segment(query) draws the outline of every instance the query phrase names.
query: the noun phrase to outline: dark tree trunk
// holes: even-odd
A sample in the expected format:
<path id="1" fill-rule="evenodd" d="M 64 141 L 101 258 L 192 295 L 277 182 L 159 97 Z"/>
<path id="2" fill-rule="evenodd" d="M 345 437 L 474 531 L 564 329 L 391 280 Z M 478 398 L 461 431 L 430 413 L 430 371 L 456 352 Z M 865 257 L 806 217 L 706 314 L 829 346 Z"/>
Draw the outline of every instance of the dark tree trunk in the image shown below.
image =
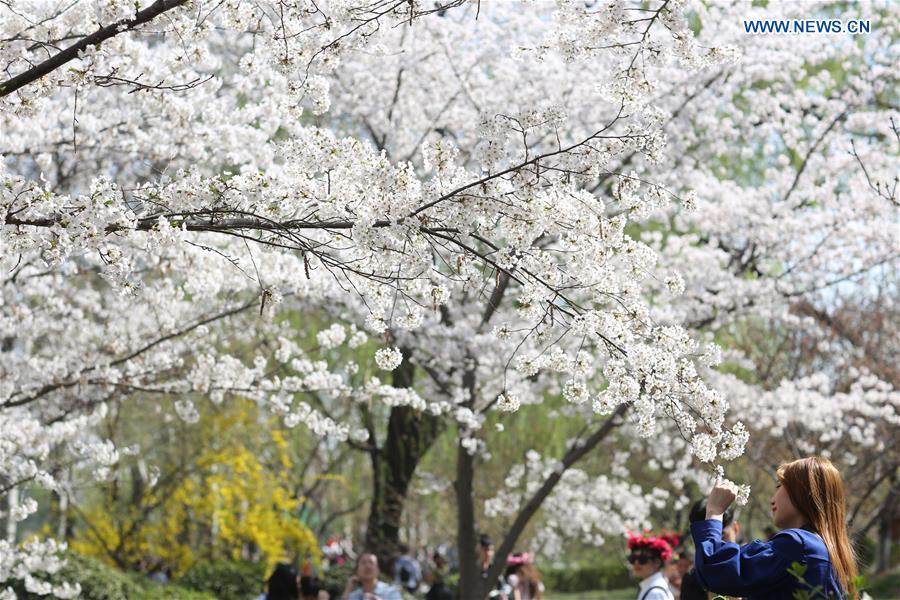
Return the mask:
<path id="1" fill-rule="evenodd" d="M 366 550 L 376 553 L 383 571 L 391 574 L 392 560 L 396 557 L 399 544 L 399 528 L 406 494 L 418 464 L 445 427 L 445 420 L 426 413 L 419 413 L 407 407 L 396 407 L 391 410 L 386 438 L 382 447 L 375 446 L 369 450 L 373 469 L 373 492 L 365 542 Z M 502 301 L 510 282 L 508 272 L 498 275 L 497 283 L 482 314 L 481 328 L 488 324 Z M 412 388 L 415 370 L 407 349 L 403 348 L 404 361 L 393 373 L 393 386 L 399 388 Z M 460 553 L 461 563 L 466 564 L 465 556 L 472 555 L 471 564 L 475 564 L 474 506 L 469 512 L 471 516 L 466 525 L 471 531 L 467 534 L 460 528 L 460 535 L 466 535 L 465 554 Z M 470 504 L 474 501 L 471 492 L 473 468 L 471 458 L 466 454 L 468 461 L 468 493 L 462 495 L 457 491 L 457 498 L 467 497 Z M 464 373 L 463 385 L 474 398 L 475 382 L 474 369 Z M 453 325 L 447 308 L 441 305 L 441 323 L 447 326 Z M 461 598 L 475 598 L 462 593 Z M 438 386 L 444 388 L 437 378 Z M 477 577 L 481 572 L 473 571 Z"/>
<path id="2" fill-rule="evenodd" d="M 890 488 L 881 509 L 878 519 L 878 528 L 875 573 L 883 573 L 889 569 L 892 544 L 892 529 L 900 511 L 897 506 L 900 502 L 900 483 L 897 479 L 896 469 L 890 479 Z"/>
<path id="3" fill-rule="evenodd" d="M 443 429 L 442 420 L 430 414 L 418 412 L 409 407 L 395 407 L 391 409 L 385 441 L 381 447 L 370 451 L 373 477 L 373 491 L 365 541 L 365 550 L 375 553 L 384 572 L 388 573 L 399 546 L 399 529 L 406 495 L 418 464 Z M 393 372 L 393 386 L 400 388 L 412 388 L 415 369 L 404 352 L 404 362 Z"/>
<path id="4" fill-rule="evenodd" d="M 457 459 L 456 480 L 454 484 L 457 500 L 457 549 L 459 560 L 460 577 L 459 582 L 459 597 L 475 599 L 486 597 L 488 590 L 486 586 L 487 580 L 482 579 L 478 564 L 478 558 L 476 554 L 476 539 L 473 480 L 474 476 L 474 458 L 459 442 L 457 450 Z"/>

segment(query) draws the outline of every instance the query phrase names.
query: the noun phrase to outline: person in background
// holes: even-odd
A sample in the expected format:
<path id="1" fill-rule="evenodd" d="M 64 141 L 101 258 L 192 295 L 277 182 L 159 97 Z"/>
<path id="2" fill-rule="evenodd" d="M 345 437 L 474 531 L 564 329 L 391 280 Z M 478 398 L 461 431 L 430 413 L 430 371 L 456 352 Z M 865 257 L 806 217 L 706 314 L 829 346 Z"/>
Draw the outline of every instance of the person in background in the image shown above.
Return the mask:
<path id="1" fill-rule="evenodd" d="M 321 580 L 316 577 L 310 576 L 301 576 L 300 581 L 300 600 L 330 600 L 330 595 Z"/>
<path id="2" fill-rule="evenodd" d="M 148 575 L 148 579 L 157 583 L 164 584 L 168 584 L 171 578 L 170 573 L 168 569 L 161 569 L 152 572 Z"/>
<path id="3" fill-rule="evenodd" d="M 448 561 L 442 553 L 439 548 L 434 550 L 432 561 L 431 575 L 433 580 L 445 579 L 448 572 Z"/>
<path id="4" fill-rule="evenodd" d="M 695 547 L 695 566 L 700 582 L 716 593 L 746 597 L 752 600 L 792 600 L 802 593 L 811 598 L 859 598 L 854 582 L 858 570 L 847 532 L 844 485 L 840 473 L 827 458 L 813 456 L 783 464 L 776 469 L 777 488 L 770 501 L 774 525 L 782 530 L 766 542 L 756 540 L 744 546 L 723 540 L 724 513 L 737 496 L 737 488 L 732 482 L 717 480 L 707 498 L 706 519 L 690 524 Z M 790 572 L 794 564 L 801 564 L 804 573 Z"/>
<path id="5" fill-rule="evenodd" d="M 425 596 L 425 600 L 456 600 L 454 592 L 442 581 L 431 587 Z"/>
<path id="6" fill-rule="evenodd" d="M 681 578 L 693 568 L 694 557 L 692 552 L 683 548 L 679 553 L 676 563 L 676 570 Z"/>
<path id="7" fill-rule="evenodd" d="M 422 579 L 422 574 L 419 562 L 409 554 L 409 547 L 403 543 L 399 547 L 400 555 L 395 562 L 394 567 L 394 583 L 412 594 L 416 592 Z"/>
<path id="8" fill-rule="evenodd" d="M 486 579 L 493 564 L 494 558 L 494 547 L 492 539 L 486 533 L 479 536 L 479 566 L 482 579 Z M 496 584 L 490 589 L 488 598 L 491 600 L 507 600 L 509 589 L 504 577 L 498 576 Z"/>
<path id="9" fill-rule="evenodd" d="M 329 564 L 333 566 L 339 566 L 344 564 L 346 551 L 339 539 L 335 537 L 329 537 L 322 551 Z"/>
<path id="10" fill-rule="evenodd" d="M 688 550 L 681 548 L 674 559 L 670 564 L 671 572 L 667 571 L 666 576 L 669 581 L 671 589 L 676 600 L 680 600 L 682 597 L 681 592 L 685 576 L 688 574 L 693 567 L 693 554 Z"/>
<path id="11" fill-rule="evenodd" d="M 691 568 L 682 576 L 680 589 L 679 600 L 707 600 L 710 595 L 701 582 L 692 563 Z M 729 509 L 722 514 L 722 540 L 729 542 L 737 542 L 740 531 L 740 524 L 735 520 L 733 510 Z M 706 520 L 707 502 L 705 498 L 695 502 L 689 514 L 690 523 Z"/>
<path id="12" fill-rule="evenodd" d="M 510 555 L 507 560 L 506 581 L 510 588 L 509 596 L 510 600 L 542 600 L 545 589 L 539 572 L 533 565 L 533 555 L 528 553 Z"/>
<path id="13" fill-rule="evenodd" d="M 323 594 L 326 594 L 328 600 L 339 600 L 343 597 L 343 592 L 342 588 L 338 583 L 334 581 L 324 582 L 324 590 Z"/>
<path id="14" fill-rule="evenodd" d="M 379 580 L 380 570 L 376 556 L 371 553 L 363 553 L 358 557 L 355 573 L 348 581 L 342 596 L 343 600 L 402 600 L 400 592 L 392 586 Z"/>
<path id="15" fill-rule="evenodd" d="M 675 600 L 667 581 L 662 572 L 663 567 L 672 555 L 672 549 L 670 545 L 665 539 L 654 536 L 640 536 L 629 533 L 627 545 L 630 553 L 627 559 L 632 568 L 632 572 L 640 581 L 637 600 Z"/>
<path id="16" fill-rule="evenodd" d="M 296 570 L 286 563 L 278 563 L 273 572 L 267 581 L 266 593 L 257 597 L 257 600 L 295 600 L 299 597 L 298 578 Z"/>
<path id="17" fill-rule="evenodd" d="M 483 533 L 479 538 L 479 565 L 482 577 L 486 577 L 488 571 L 493 564 L 494 552 L 494 547 L 493 542 L 489 535 Z"/>
<path id="18" fill-rule="evenodd" d="M 452 591 L 446 582 L 447 568 L 447 562 L 443 555 L 436 549 L 433 554 L 433 566 L 430 570 L 429 589 L 425 596 L 425 600 L 455 600 L 454 595 Z"/>
<path id="19" fill-rule="evenodd" d="M 663 532 L 656 536 L 668 543 L 673 552 L 671 557 L 664 566 L 662 572 L 668 583 L 671 592 L 676 600 L 679 598 L 680 588 L 683 575 L 690 567 L 680 568 L 679 564 L 686 562 L 680 559 L 684 550 L 682 546 L 683 537 L 674 532 Z"/>

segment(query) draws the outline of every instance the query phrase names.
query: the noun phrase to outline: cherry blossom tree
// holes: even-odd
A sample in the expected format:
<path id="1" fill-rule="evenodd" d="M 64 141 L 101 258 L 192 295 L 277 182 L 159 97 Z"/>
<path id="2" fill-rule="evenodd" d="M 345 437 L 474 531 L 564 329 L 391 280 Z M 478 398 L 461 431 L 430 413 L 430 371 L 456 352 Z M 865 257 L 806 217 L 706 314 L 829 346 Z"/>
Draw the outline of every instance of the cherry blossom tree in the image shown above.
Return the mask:
<path id="1" fill-rule="evenodd" d="M 743 56 L 739 66 L 714 71 L 708 79 L 684 84 L 689 101 L 671 105 L 666 138 L 681 150 L 665 154 L 661 165 L 647 165 L 638 154 L 627 157 L 641 175 L 666 177 L 701 191 L 698 211 L 669 213 L 662 229 L 644 231 L 642 238 L 659 252 L 661 268 L 656 278 L 661 292 L 668 268 L 679 268 L 687 291 L 679 299 L 653 305 L 658 320 L 672 320 L 720 337 L 755 320 L 768 321 L 781 330 L 830 337 L 829 315 L 849 290 L 870 298 L 878 278 L 895 276 L 898 256 L 894 226 L 884 215 L 896 214 L 896 171 L 898 144 L 895 107 L 886 91 L 891 88 L 890 56 L 882 52 L 896 35 L 883 20 L 885 38 L 866 40 L 821 40 L 802 51 L 787 38 L 749 38 L 736 31 L 742 17 L 799 16 L 788 10 L 781 14 L 740 6 L 728 9 L 718 6 L 699 9 L 694 15 L 713 43 L 738 45 Z M 755 381 L 752 387 L 731 376 L 709 373 L 717 388 L 725 391 L 733 412 L 742 416 L 762 438 L 782 438 L 785 423 L 805 431 L 806 443 L 795 452 L 831 454 L 834 441 L 844 438 L 848 456 L 831 455 L 850 467 L 874 449 L 887 459 L 854 499 L 863 502 L 879 484 L 884 502 L 895 494 L 883 483 L 893 472 L 887 440 L 896 438 L 898 393 L 890 378 L 881 380 L 847 364 L 867 349 L 844 343 L 834 348 L 832 363 L 797 354 L 805 373 Z M 661 436 L 653 463 L 671 473 L 676 493 L 686 481 L 704 481 L 683 461 L 673 460 L 672 453 L 682 442 L 676 437 Z M 725 125 L 736 127 L 726 138 L 711 119 L 710 105 L 722 112 Z M 792 454 L 783 452 L 760 463 L 770 470 Z M 852 16 L 824 3 L 815 7 L 824 15 Z M 726 356 L 733 365 L 746 365 L 746 359 L 735 351 Z M 575 523 L 604 523 L 586 511 Z M 892 19 L 892 9 L 874 15 Z M 497 500 L 512 500 L 501 493 Z"/>
<path id="2" fill-rule="evenodd" d="M 55 456 L 89 461 L 100 478 L 108 476 L 118 449 L 89 431 L 109 402 L 151 397 L 171 398 L 181 419 L 197 420 L 196 402 L 236 395 L 253 399 L 289 423 L 354 445 L 370 455 L 374 475 L 372 542 L 395 536 L 402 499 L 419 459 L 447 426 L 458 432 L 456 491 L 463 595 L 474 598 L 487 592 L 474 569 L 476 468 L 500 432 L 484 432 L 485 417 L 558 396 L 585 426 L 563 456 L 528 459 L 539 478 L 518 501 L 499 553 L 509 552 L 540 506 L 592 508 L 575 493 L 591 476 L 569 469 L 615 435 L 653 441 L 672 480 L 708 481 L 714 463 L 739 457 L 748 438 L 739 418 L 758 418 L 757 393 L 713 369 L 722 356 L 712 337 L 751 316 L 795 325 L 798 301 L 821 307 L 836 286 L 860 281 L 898 258 L 885 210 L 895 210 L 896 128 L 891 128 L 890 44 L 897 7 L 874 6 L 875 34 L 865 39 L 760 38 L 740 34 L 739 19 L 766 14 L 760 7 L 687 5 L 683 2 L 512 4 L 393 2 L 115 2 L 99 1 L 9 3 L 0 8 L 1 60 L 9 77 L 0 83 L 2 299 L 0 490 L 30 482 L 59 489 Z M 636 499 L 592 510 L 583 533 L 592 536 L 643 523 L 659 492 L 632 490 L 621 467 L 616 476 L 590 482 L 599 490 L 631 490 Z M 54 569 L 11 552 L 0 579 Z M 287 315 L 324 315 L 330 322 L 310 340 Z M 373 350 L 357 362 L 339 354 L 343 347 Z M 249 360 L 233 350 L 242 345 L 262 348 Z M 10 509 L 10 518 L 34 510 L 33 501 Z M 896 413 L 896 392 L 877 401 Z M 803 14 L 840 10 L 822 2 Z"/>

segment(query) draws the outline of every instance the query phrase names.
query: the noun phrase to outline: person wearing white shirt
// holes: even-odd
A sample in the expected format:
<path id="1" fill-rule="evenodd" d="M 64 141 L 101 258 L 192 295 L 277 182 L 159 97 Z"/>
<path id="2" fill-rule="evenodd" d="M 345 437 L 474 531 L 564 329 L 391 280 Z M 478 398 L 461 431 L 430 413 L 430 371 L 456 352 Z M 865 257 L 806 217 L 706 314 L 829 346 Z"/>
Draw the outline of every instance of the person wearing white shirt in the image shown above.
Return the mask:
<path id="1" fill-rule="evenodd" d="M 668 582 L 661 571 L 657 571 L 641 581 L 638 598 L 640 600 L 675 600 L 669 588 Z"/>
<path id="2" fill-rule="evenodd" d="M 342 600 L 401 600 L 401 594 L 396 588 L 378 579 L 380 572 L 377 557 L 370 553 L 364 553 L 358 557 L 355 574 L 349 579 L 342 596 Z"/>
<path id="3" fill-rule="evenodd" d="M 662 570 L 666 561 L 672 556 L 672 549 L 668 542 L 661 537 L 629 535 L 628 546 L 630 553 L 627 560 L 631 564 L 632 572 L 640 581 L 637 600 L 675 600 Z"/>

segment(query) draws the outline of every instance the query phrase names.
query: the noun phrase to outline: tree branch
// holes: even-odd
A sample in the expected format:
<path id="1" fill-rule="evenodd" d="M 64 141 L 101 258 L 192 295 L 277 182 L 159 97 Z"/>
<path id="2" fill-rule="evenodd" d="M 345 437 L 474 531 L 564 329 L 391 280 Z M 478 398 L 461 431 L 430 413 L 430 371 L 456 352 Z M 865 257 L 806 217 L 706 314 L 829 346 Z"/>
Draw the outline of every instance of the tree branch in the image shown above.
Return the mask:
<path id="1" fill-rule="evenodd" d="M 52 72 L 68 62 L 76 58 L 78 54 L 90 46 L 96 46 L 121 33 L 132 30 L 152 20 L 161 14 L 184 4 L 188 0 L 157 0 L 154 4 L 143 10 L 138 12 L 133 19 L 122 20 L 99 29 L 71 46 L 20 74 L 0 84 L 0 97 L 6 96 Z"/>
<path id="2" fill-rule="evenodd" d="M 16 400 L 11 399 L 4 403 L 0 403 L 0 408 L 8 408 L 27 404 L 51 392 L 61 388 L 71 387 L 77 385 L 85 374 L 102 366 L 114 367 L 133 359 L 161 343 L 186 334 L 202 326 L 213 322 L 217 320 L 229 317 L 244 311 L 256 304 L 256 298 L 250 302 L 213 315 L 196 322 L 182 329 L 158 338 L 125 356 L 115 360 L 105 365 L 96 365 L 85 368 L 74 377 L 69 380 L 45 385 L 30 395 Z"/>
<path id="3" fill-rule="evenodd" d="M 629 404 L 620 404 L 600 428 L 580 443 L 575 443 L 566 453 L 562 459 L 562 469 L 550 475 L 542 485 L 519 511 L 496 553 L 500 560 L 495 560 L 488 573 L 487 581 L 495 581 L 505 567 L 505 558 L 513 549 L 515 544 L 529 522 L 561 479 L 564 472 L 601 443 L 618 424 L 617 420 L 627 412 Z"/>

